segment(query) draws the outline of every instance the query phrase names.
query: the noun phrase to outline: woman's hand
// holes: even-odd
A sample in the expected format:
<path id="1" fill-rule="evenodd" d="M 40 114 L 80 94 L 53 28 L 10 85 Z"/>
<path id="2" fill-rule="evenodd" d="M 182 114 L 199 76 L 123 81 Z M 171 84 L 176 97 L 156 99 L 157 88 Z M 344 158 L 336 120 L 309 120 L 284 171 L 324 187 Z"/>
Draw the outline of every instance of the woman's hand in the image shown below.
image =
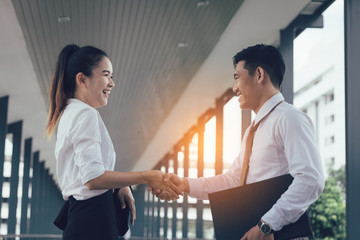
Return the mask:
<path id="1" fill-rule="evenodd" d="M 188 182 L 186 178 L 181 178 L 173 173 L 167 173 L 163 174 L 163 180 L 165 184 L 169 184 L 169 182 L 170 182 L 175 185 L 179 188 L 181 192 L 189 193 L 190 190 Z M 162 192 L 158 189 L 154 189 L 151 187 L 149 187 L 148 190 L 152 192 L 152 194 L 162 200 L 166 199 L 166 193 L 164 192 Z"/>
<path id="2" fill-rule="evenodd" d="M 182 190 L 176 185 L 171 181 L 163 182 L 163 175 L 165 174 L 160 171 L 156 170 L 149 170 L 151 171 L 146 171 L 145 179 L 147 180 L 147 184 L 155 191 L 161 193 L 164 197 L 165 200 L 174 200 L 179 198 L 179 195 L 182 195 Z"/>
<path id="3" fill-rule="evenodd" d="M 122 189 L 121 187 L 118 193 L 118 198 L 119 198 L 122 209 L 126 208 L 126 206 L 128 206 L 130 211 L 131 219 L 131 224 L 134 225 L 134 222 L 136 218 L 136 214 L 135 201 L 131 191 L 129 187 L 123 187 Z"/>

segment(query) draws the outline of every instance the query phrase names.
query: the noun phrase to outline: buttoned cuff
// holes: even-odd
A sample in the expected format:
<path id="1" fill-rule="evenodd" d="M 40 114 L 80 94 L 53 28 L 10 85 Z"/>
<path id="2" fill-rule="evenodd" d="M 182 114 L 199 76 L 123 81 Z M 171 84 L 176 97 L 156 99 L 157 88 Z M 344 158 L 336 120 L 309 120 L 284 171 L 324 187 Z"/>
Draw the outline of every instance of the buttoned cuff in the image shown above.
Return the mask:
<path id="1" fill-rule="evenodd" d="M 283 226 L 281 225 L 279 225 L 279 221 L 276 221 L 276 219 L 274 219 L 270 216 L 274 216 L 274 211 L 275 210 L 271 209 L 262 217 L 262 219 L 265 223 L 269 224 L 272 230 L 277 231 L 281 230 Z"/>

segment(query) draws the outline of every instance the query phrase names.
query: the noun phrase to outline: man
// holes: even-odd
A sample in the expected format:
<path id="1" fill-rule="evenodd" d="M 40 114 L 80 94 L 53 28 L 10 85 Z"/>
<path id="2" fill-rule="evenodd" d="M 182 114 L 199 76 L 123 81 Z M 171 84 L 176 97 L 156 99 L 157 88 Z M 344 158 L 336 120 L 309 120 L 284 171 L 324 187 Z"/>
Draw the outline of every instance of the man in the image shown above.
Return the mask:
<path id="1" fill-rule="evenodd" d="M 233 59 L 235 70 L 233 91 L 237 94 L 241 109 L 251 109 L 257 114 L 252 124 L 257 127 L 253 136 L 252 152 L 248 150 L 249 158 L 248 168 L 243 167 L 246 144 L 251 126 L 246 130 L 239 155 L 235 160 L 230 170 L 223 174 L 206 178 L 180 178 L 173 174 L 168 174 L 163 177 L 166 181 L 170 179 L 190 196 L 199 199 L 208 199 L 208 194 L 214 192 L 239 186 L 241 174 L 246 184 L 252 183 L 290 173 L 294 179 L 288 190 L 282 196 L 276 204 L 259 220 L 259 224 L 249 230 L 241 239 L 274 239 L 273 231 L 278 231 L 285 225 L 295 222 L 319 196 L 322 192 L 324 187 L 324 179 L 320 156 L 317 148 L 314 127 L 310 119 L 306 114 L 285 102 L 280 90 L 285 70 L 285 65 L 281 55 L 274 46 L 259 44 L 242 50 L 235 55 Z M 270 227 L 271 231 L 262 230 L 261 225 Z M 161 199 L 164 194 L 158 194 L 154 191 Z"/>

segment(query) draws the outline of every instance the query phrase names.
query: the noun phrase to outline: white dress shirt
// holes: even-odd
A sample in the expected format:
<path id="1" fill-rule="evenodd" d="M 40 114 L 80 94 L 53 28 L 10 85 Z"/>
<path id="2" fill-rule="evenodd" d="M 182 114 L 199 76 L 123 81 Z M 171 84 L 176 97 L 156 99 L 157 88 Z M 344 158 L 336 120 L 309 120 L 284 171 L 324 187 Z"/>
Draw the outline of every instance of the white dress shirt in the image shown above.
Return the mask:
<path id="1" fill-rule="evenodd" d="M 262 218 L 265 222 L 269 224 L 273 230 L 278 231 L 285 225 L 295 222 L 320 195 L 323 190 L 325 182 L 322 167 L 320 155 L 317 146 L 314 127 L 310 118 L 304 113 L 293 106 L 285 102 L 280 103 L 272 112 L 270 112 L 273 107 L 284 99 L 280 92 L 264 103 L 254 120 L 256 125 L 261 119 L 260 124 L 255 134 L 254 138 L 247 179 L 247 183 L 251 183 L 271 178 L 290 173 L 294 178 L 293 182 L 288 189 L 277 202 Z M 249 131 L 249 127 L 245 133 L 240 152 L 230 168 L 226 173 L 212 177 L 206 178 L 187 178 L 190 186 L 190 196 L 200 199 L 208 199 L 208 194 L 214 192 L 238 186 L 241 171 L 245 148 L 246 138 Z"/>
<path id="2" fill-rule="evenodd" d="M 62 191 L 63 197 L 66 201 L 71 194 L 76 200 L 84 200 L 104 193 L 107 190 L 89 190 L 85 184 L 89 181 L 98 177 L 104 174 L 105 170 L 114 170 L 116 156 L 112 142 L 104 123 L 99 113 L 96 109 L 77 99 L 69 99 L 66 107 L 60 119 L 58 126 L 55 150 L 55 156 L 57 163 L 57 175 L 60 187 Z"/>

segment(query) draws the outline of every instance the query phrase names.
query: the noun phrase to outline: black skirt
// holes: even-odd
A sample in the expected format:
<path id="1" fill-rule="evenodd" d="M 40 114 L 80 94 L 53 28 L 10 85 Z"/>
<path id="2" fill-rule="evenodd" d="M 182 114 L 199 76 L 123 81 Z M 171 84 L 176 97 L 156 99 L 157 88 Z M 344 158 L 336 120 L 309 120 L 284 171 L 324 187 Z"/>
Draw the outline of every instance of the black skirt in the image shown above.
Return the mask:
<path id="1" fill-rule="evenodd" d="M 118 240 L 119 236 L 117 227 L 116 210 L 113 195 L 113 191 L 110 190 L 100 195 L 86 200 L 77 200 L 70 196 L 69 200 L 68 221 L 63 233 L 63 240 Z"/>

